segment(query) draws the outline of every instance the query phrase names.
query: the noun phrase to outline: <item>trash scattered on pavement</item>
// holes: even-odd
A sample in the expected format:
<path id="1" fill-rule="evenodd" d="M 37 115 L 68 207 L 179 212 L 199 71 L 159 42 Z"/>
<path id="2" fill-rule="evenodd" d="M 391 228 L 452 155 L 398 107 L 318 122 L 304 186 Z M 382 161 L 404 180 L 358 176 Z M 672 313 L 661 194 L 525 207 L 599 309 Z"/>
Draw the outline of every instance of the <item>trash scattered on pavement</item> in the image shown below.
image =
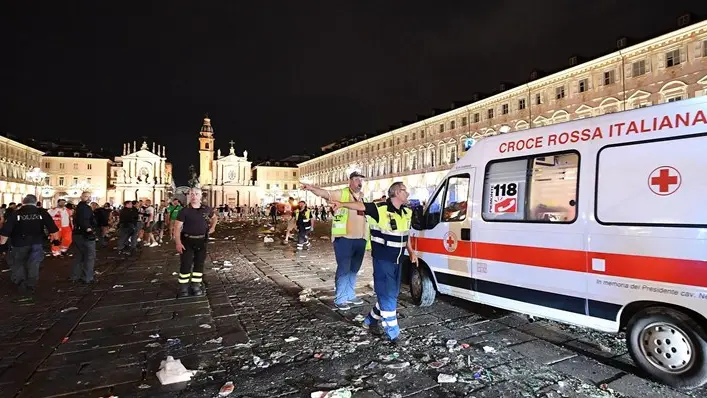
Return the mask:
<path id="1" fill-rule="evenodd" d="M 352 391 L 348 388 L 340 388 L 340 389 L 329 391 L 322 391 L 312 392 L 310 395 L 311 398 L 352 398 Z"/>
<path id="2" fill-rule="evenodd" d="M 64 337 L 61 342 L 63 345 L 63 343 L 67 343 L 69 341 L 69 337 Z"/>
<path id="3" fill-rule="evenodd" d="M 224 397 L 230 395 L 235 389 L 234 383 L 232 381 L 228 381 L 220 388 L 219 393 L 219 397 Z"/>
<path id="4" fill-rule="evenodd" d="M 152 342 L 154 343 L 150 343 L 145 346 L 151 348 L 156 348 L 161 347 L 161 344 L 156 342 Z"/>
<path id="5" fill-rule="evenodd" d="M 453 375 L 445 374 L 440 373 L 438 376 L 438 383 L 456 383 L 457 381 L 457 376 Z"/>
<path id="6" fill-rule="evenodd" d="M 307 289 L 302 290 L 299 295 L 299 298 L 300 302 L 307 302 L 311 300 L 316 298 L 314 293 L 312 289 L 311 288 L 307 288 Z"/>
<path id="7" fill-rule="evenodd" d="M 365 318 L 363 315 L 360 314 L 356 316 L 353 320 L 353 321 L 358 322 L 363 322 Z"/>
<path id="8" fill-rule="evenodd" d="M 157 279 L 153 279 L 149 282 L 154 283 L 156 283 L 160 281 Z"/>
<path id="9" fill-rule="evenodd" d="M 291 336 L 292 337 L 285 338 L 285 342 L 289 343 L 292 342 L 299 340 L 299 338 Z"/>
<path id="10" fill-rule="evenodd" d="M 383 377 L 388 380 L 393 380 L 396 376 L 395 374 L 389 373 L 385 373 Z"/>
<path id="11" fill-rule="evenodd" d="M 253 356 L 253 361 L 255 365 L 256 366 L 260 368 L 268 368 L 270 365 L 270 363 L 257 356 Z"/>
<path id="12" fill-rule="evenodd" d="M 483 349 L 485 353 L 494 353 L 496 351 L 494 347 L 486 346 L 484 346 Z"/>
<path id="13" fill-rule="evenodd" d="M 196 373 L 196 371 L 186 369 L 179 359 L 175 360 L 172 356 L 168 356 L 167 359 L 162 361 L 160 365 L 160 369 L 156 374 L 162 385 L 170 384 L 189 381 Z"/>
<path id="14" fill-rule="evenodd" d="M 270 237 L 266 236 L 265 238 L 264 236 L 264 243 L 273 243 L 274 241 L 274 239 Z"/>
<path id="15" fill-rule="evenodd" d="M 410 362 L 401 362 L 399 363 L 394 363 L 386 365 L 387 368 L 392 369 L 402 369 L 406 368 L 410 366 Z"/>
<path id="16" fill-rule="evenodd" d="M 179 338 L 175 338 L 173 339 L 168 339 L 167 342 L 167 347 L 175 347 L 179 345 L 181 345 L 181 341 Z"/>
<path id="17" fill-rule="evenodd" d="M 152 334 L 148 336 L 151 338 L 156 339 L 160 337 L 160 335 L 158 334 Z"/>
<path id="18" fill-rule="evenodd" d="M 113 286 L 113 289 L 119 288 L 123 288 L 125 286 L 118 284 L 117 284 Z"/>
<path id="19" fill-rule="evenodd" d="M 205 344 L 221 344 L 223 340 L 223 338 L 221 337 L 219 337 L 215 339 L 211 339 L 205 342 Z"/>
<path id="20" fill-rule="evenodd" d="M 142 384 L 137 387 L 140 389 L 147 389 L 151 387 L 150 385 L 146 384 Z"/>
<path id="21" fill-rule="evenodd" d="M 207 329 L 211 329 L 212 327 L 211 325 L 207 324 L 203 324 L 199 325 L 200 328 Z"/>
<path id="22" fill-rule="evenodd" d="M 69 308 L 62 309 L 61 312 L 62 313 L 70 312 L 71 311 L 78 310 L 78 308 L 76 307 L 67 307 Z"/>

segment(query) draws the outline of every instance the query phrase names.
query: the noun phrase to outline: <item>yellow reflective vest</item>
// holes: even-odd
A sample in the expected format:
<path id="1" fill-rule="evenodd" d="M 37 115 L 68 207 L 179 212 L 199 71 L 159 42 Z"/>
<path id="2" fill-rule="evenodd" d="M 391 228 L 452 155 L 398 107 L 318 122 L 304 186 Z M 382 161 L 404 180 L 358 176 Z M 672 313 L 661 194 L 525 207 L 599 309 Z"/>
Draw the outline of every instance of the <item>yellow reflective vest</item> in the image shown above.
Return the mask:
<path id="1" fill-rule="evenodd" d="M 403 257 L 408 239 L 411 226 L 412 210 L 406 207 L 401 208 L 401 215 L 390 208 L 388 202 L 376 203 L 378 214 L 378 219 L 377 223 L 373 218 L 368 217 L 370 233 L 370 240 L 372 243 L 372 256 L 376 259 L 387 261 L 400 264 Z"/>
<path id="2" fill-rule="evenodd" d="M 347 223 L 350 210 L 342 207 L 337 210 L 332 221 L 332 229 L 331 234 L 333 238 L 344 236 L 347 234 Z M 351 202 L 351 195 L 349 187 L 343 189 L 342 188 L 340 202 Z M 365 237 L 367 241 L 366 250 L 371 250 L 370 235 L 368 228 L 366 226 L 365 231 Z"/>

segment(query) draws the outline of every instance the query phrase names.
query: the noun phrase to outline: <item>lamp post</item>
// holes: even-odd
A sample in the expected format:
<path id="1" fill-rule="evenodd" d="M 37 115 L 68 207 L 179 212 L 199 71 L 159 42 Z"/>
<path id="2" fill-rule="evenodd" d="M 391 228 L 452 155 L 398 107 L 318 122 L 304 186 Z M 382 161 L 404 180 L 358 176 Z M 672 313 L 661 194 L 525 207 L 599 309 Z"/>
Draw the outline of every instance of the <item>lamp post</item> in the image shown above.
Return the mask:
<path id="1" fill-rule="evenodd" d="M 43 172 L 40 168 L 36 167 L 26 172 L 26 176 L 28 180 L 34 183 L 35 187 L 35 196 L 39 196 L 38 187 L 39 183 L 43 181 L 47 175 L 47 173 Z"/>

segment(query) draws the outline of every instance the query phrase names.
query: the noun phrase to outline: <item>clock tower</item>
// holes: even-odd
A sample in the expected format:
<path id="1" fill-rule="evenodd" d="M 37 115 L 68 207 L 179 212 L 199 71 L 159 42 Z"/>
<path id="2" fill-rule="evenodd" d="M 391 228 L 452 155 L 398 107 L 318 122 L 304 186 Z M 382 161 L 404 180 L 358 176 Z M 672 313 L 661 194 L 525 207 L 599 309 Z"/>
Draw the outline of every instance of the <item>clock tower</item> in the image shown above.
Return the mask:
<path id="1" fill-rule="evenodd" d="M 212 184 L 214 153 L 214 146 L 213 129 L 211 125 L 211 121 L 207 114 L 205 115 L 201 129 L 199 138 L 200 174 L 199 181 L 202 186 Z"/>

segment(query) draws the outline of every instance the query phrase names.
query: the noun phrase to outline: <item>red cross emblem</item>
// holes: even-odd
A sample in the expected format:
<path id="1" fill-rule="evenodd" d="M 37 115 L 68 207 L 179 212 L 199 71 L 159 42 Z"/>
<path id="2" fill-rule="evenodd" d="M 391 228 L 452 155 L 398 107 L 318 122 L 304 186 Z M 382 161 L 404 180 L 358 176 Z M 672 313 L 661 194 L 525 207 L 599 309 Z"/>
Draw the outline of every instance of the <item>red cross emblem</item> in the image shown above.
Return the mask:
<path id="1" fill-rule="evenodd" d="M 649 177 L 648 182 L 650 190 L 657 195 L 662 196 L 667 196 L 672 194 L 680 188 L 682 181 L 679 171 L 673 167 L 669 166 L 661 166 L 652 171 Z"/>
<path id="2" fill-rule="evenodd" d="M 450 231 L 446 233 L 445 234 L 443 238 L 443 242 L 445 249 L 449 252 L 454 252 L 456 249 L 458 240 L 455 234 Z"/>

